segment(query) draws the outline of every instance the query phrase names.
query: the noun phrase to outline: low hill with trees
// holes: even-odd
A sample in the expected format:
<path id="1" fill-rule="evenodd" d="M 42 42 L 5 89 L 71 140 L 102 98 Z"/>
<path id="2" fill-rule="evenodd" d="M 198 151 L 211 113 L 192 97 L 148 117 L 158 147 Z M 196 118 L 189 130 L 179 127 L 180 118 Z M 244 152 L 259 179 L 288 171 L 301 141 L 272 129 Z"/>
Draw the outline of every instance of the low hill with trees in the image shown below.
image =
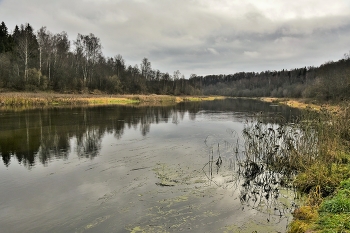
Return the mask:
<path id="1" fill-rule="evenodd" d="M 350 98 L 350 55 L 345 53 L 344 58 L 336 62 L 330 61 L 318 67 L 306 67 L 289 70 L 254 72 L 241 72 L 233 74 L 198 76 L 194 74 L 187 78 L 178 70 L 171 74 L 152 68 L 151 62 L 147 58 L 143 58 L 140 64 L 127 65 L 121 54 L 111 57 L 105 57 L 102 52 L 102 46 L 99 38 L 92 34 L 86 35 L 78 34 L 72 45 L 66 32 L 53 34 L 45 26 L 35 31 L 29 23 L 15 27 L 11 34 L 3 21 L 0 26 L 0 88 L 8 90 L 23 91 L 53 91 L 67 93 L 85 93 L 96 90 L 111 94 L 155 94 L 178 95 L 220 95 L 236 97 L 274 97 L 313 98 L 321 100 L 345 100 Z"/>

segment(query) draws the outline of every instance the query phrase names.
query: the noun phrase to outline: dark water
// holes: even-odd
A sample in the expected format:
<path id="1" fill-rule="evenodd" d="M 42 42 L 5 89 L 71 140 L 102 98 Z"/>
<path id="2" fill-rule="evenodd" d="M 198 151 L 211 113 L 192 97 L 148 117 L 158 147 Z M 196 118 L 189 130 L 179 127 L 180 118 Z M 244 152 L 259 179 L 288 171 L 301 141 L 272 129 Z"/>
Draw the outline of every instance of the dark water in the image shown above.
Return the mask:
<path id="1" fill-rule="evenodd" d="M 250 232 L 256 230 L 260 232 L 284 232 L 290 219 L 290 213 L 286 209 L 277 213 L 272 210 L 281 207 L 280 197 L 276 208 L 267 200 L 262 200 L 256 205 L 242 199 L 244 188 L 232 171 L 224 172 L 214 180 L 208 181 L 207 167 L 208 155 L 218 141 L 239 140 L 245 121 L 261 111 L 264 116 L 265 122 L 274 121 L 273 115 L 280 115 L 288 122 L 300 113 L 296 110 L 252 100 L 231 99 L 197 103 L 183 103 L 173 106 L 156 107 L 148 106 L 118 106 L 45 109 L 21 111 L 0 111 L 0 153 L 3 161 L 0 166 L 0 227 L 5 232 L 180 232 Z M 285 190 L 284 198 L 287 206 L 292 196 Z M 226 149 L 225 153 L 232 153 Z"/>

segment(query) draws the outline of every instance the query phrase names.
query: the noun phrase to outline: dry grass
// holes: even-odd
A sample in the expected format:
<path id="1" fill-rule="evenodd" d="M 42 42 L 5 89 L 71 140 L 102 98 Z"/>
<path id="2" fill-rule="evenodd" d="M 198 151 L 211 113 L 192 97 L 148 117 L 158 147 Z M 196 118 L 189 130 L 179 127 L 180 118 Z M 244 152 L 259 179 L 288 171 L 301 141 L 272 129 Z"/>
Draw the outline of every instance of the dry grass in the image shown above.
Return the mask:
<path id="1" fill-rule="evenodd" d="M 317 104 L 307 99 L 297 99 L 277 98 L 267 97 L 263 97 L 259 99 L 265 102 L 267 102 L 286 105 L 294 108 L 303 109 L 309 109 L 317 111 L 321 111 L 322 109 L 326 109 L 331 112 L 338 112 L 340 109 L 340 107 L 336 105 L 326 104 Z"/>
<path id="2" fill-rule="evenodd" d="M 185 97 L 175 97 L 177 98 L 177 102 L 184 102 L 188 101 L 186 102 L 203 101 L 209 101 L 221 99 L 225 99 L 227 97 L 219 96 L 187 96 Z"/>
<path id="3" fill-rule="evenodd" d="M 121 95 L 89 94 L 67 94 L 40 92 L 40 93 L 12 92 L 0 93 L 0 106 L 3 108 L 9 108 L 14 107 L 18 108 L 29 107 L 60 106 L 73 105 L 104 105 L 115 104 L 119 105 L 134 104 L 149 104 L 156 105 L 173 104 L 185 101 L 205 101 L 217 99 L 222 99 L 225 97 L 179 97 L 164 95 Z"/>

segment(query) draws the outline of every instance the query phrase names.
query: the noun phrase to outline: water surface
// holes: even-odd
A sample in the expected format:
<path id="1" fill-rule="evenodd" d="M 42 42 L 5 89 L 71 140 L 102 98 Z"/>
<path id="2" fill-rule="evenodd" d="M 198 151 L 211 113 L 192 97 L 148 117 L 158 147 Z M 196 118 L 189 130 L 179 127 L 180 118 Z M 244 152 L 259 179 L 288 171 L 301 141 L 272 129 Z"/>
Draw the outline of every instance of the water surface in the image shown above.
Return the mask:
<path id="1" fill-rule="evenodd" d="M 240 141 L 244 123 L 255 115 L 263 113 L 267 122 L 274 119 L 269 116 L 280 115 L 288 121 L 300 113 L 295 110 L 282 106 L 276 106 L 253 100 L 230 99 L 196 103 L 183 103 L 173 106 L 115 106 L 41 109 L 21 111 L 0 111 L 0 153 L 3 161 L 0 166 L 0 226 L 8 232 L 199 232 L 284 232 L 291 217 L 290 212 L 293 194 L 287 190 L 279 190 L 280 196 L 275 199 L 259 200 L 243 198 L 247 191 L 243 180 L 236 176 L 229 157 L 235 153 L 224 143 Z M 208 180 L 210 155 L 216 156 L 222 153 L 226 170 L 214 171 L 212 175 L 215 179 Z M 282 201 L 286 206 L 281 211 Z"/>

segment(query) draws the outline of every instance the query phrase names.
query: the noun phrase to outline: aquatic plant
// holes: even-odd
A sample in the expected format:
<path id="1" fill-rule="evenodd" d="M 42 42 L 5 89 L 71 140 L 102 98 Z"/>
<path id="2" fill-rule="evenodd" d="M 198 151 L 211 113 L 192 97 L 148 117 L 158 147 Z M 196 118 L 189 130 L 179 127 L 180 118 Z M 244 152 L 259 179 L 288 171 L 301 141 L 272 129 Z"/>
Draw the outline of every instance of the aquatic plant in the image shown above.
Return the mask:
<path id="1" fill-rule="evenodd" d="M 204 173 L 209 181 L 214 183 L 219 186 L 221 186 L 212 178 L 214 178 L 213 173 L 214 168 L 213 170 L 214 164 L 216 168 L 216 174 L 218 174 L 223 161 L 222 162 L 222 158 L 220 154 L 220 145 L 218 142 L 217 147 L 217 156 L 214 160 L 214 152 L 212 147 L 211 149 L 211 153 L 209 153 L 209 157 L 208 162 L 204 165 L 202 169 L 204 172 Z M 205 171 L 206 167 L 208 170 L 208 172 Z"/>
<path id="2" fill-rule="evenodd" d="M 283 133 L 288 129 L 295 129 L 286 124 L 282 125 L 275 123 L 263 123 L 263 120 L 253 119 L 245 124 L 243 132 L 243 137 L 231 130 L 226 130 L 230 137 L 223 140 L 216 139 L 211 136 L 206 137 L 205 143 L 208 148 L 208 162 L 204 165 L 203 170 L 210 184 L 212 183 L 223 188 L 230 188 L 238 192 L 239 199 L 244 206 L 254 209 L 267 215 L 268 223 L 272 217 L 277 220 L 288 217 L 297 205 L 293 200 L 297 197 L 292 185 L 292 178 L 294 174 L 289 167 L 283 166 L 284 161 L 284 157 L 288 158 L 290 151 L 287 146 L 291 147 L 292 136 L 288 137 Z M 294 130 L 288 133 L 294 136 Z"/>

